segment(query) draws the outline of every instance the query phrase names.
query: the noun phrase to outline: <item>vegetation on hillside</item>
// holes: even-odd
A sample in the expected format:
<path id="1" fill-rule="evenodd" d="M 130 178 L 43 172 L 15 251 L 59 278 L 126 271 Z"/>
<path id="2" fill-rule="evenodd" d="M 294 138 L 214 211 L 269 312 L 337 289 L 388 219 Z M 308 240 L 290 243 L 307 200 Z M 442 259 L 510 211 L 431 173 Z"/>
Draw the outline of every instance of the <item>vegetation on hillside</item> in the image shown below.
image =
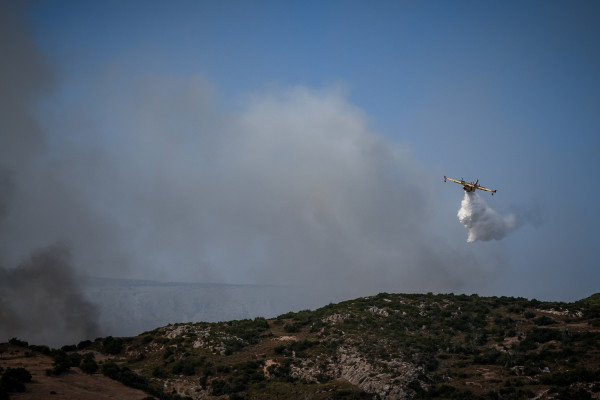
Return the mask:
<path id="1" fill-rule="evenodd" d="M 150 397 L 159 399 L 200 398 L 258 399 L 262 398 L 369 399 L 415 398 L 486 399 L 571 399 L 600 398 L 600 295 L 595 295 L 574 303 L 546 302 L 517 298 L 443 294 L 382 294 L 329 305 L 314 311 L 291 312 L 270 320 L 262 318 L 218 323 L 181 323 L 159 328 L 132 338 L 103 338 L 58 350 L 47 350 L 55 359 L 55 370 L 48 373 L 59 374 L 71 368 L 79 368 L 89 373 L 102 373 L 129 386 L 146 391 Z M 95 363 L 94 352 L 109 356 L 108 361 Z M 47 351 L 39 346 L 32 351 Z"/>

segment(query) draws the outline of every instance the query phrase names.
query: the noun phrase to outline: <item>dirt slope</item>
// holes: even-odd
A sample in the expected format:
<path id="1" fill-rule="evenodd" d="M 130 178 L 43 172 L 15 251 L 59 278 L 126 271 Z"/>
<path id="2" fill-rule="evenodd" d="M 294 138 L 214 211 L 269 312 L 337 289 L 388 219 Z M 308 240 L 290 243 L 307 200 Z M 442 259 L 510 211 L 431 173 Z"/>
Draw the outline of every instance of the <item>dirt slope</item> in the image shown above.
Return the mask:
<path id="1" fill-rule="evenodd" d="M 53 362 L 50 357 L 38 354 L 33 354 L 27 350 L 16 346 L 9 346 L 7 351 L 0 354 L 0 367 L 5 369 L 22 367 L 28 370 L 32 375 L 32 382 L 26 384 L 26 393 L 10 393 L 11 400 L 47 399 L 59 400 L 74 399 L 85 400 L 116 399 L 141 400 L 148 396 L 144 392 L 130 388 L 101 374 L 88 375 L 82 372 L 77 368 L 73 368 L 70 372 L 56 376 L 48 376 L 45 371 L 53 368 Z"/>

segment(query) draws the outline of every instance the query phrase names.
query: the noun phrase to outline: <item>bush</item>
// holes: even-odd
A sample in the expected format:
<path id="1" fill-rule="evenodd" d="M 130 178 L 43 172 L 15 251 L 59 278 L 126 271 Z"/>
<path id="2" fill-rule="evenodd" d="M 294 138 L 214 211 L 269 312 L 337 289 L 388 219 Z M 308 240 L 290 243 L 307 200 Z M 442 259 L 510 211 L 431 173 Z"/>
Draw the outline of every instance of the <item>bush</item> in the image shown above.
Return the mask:
<path id="1" fill-rule="evenodd" d="M 535 327 L 529 331 L 523 343 L 545 343 L 552 340 L 562 340 L 562 333 L 559 331 L 554 329 L 540 328 Z"/>
<path id="2" fill-rule="evenodd" d="M 144 390 L 147 388 L 148 382 L 146 378 L 142 376 L 138 375 L 125 366 L 121 370 L 120 382 L 127 386 L 137 389 Z"/>
<path id="3" fill-rule="evenodd" d="M 72 366 L 79 366 L 81 359 L 76 356 L 72 356 L 67 353 L 63 350 L 54 350 L 50 353 L 54 361 L 53 364 L 54 368 L 46 372 L 50 375 L 59 375 L 68 371 L 69 371 Z"/>
<path id="4" fill-rule="evenodd" d="M 172 355 L 175 353 L 176 348 L 174 347 L 168 347 L 165 350 L 164 354 L 163 352 L 163 359 L 167 359 Z"/>
<path id="5" fill-rule="evenodd" d="M 50 355 L 51 353 L 51 351 L 49 347 L 45 345 L 31 345 L 27 347 L 30 349 L 30 350 L 38 352 L 45 355 Z"/>
<path id="6" fill-rule="evenodd" d="M 102 374 L 114 380 L 120 380 L 121 374 L 121 372 L 119 366 L 113 362 L 111 362 L 103 364 L 102 369 Z"/>
<path id="7" fill-rule="evenodd" d="M 502 353 L 498 350 L 495 348 L 490 348 L 484 352 L 475 356 L 473 362 L 476 364 L 495 364 L 497 360 L 498 360 Z"/>
<path id="8" fill-rule="evenodd" d="M 252 320 L 248 319 L 233 321 L 229 322 L 225 330 L 225 332 L 231 335 L 242 339 L 243 341 L 235 340 L 239 342 L 229 349 L 232 351 L 239 350 L 238 345 L 245 346 L 244 341 L 251 344 L 257 344 L 262 333 L 269 329 L 269 322 L 264 318 L 258 317 Z"/>
<path id="9" fill-rule="evenodd" d="M 275 364 L 268 367 L 267 370 L 271 376 L 276 378 L 278 380 L 286 382 L 293 382 L 297 379 L 290 375 L 291 371 L 290 363 L 288 360 L 286 363 L 279 365 Z"/>
<path id="10" fill-rule="evenodd" d="M 81 350 L 87 348 L 92 345 L 92 342 L 89 340 L 84 340 L 86 341 L 82 341 L 77 345 L 77 349 Z"/>
<path id="11" fill-rule="evenodd" d="M 231 338 L 229 339 L 225 339 L 224 338 L 223 343 L 225 346 L 225 355 L 231 355 L 233 352 L 242 350 L 243 349 L 245 345 L 243 341 L 236 338 Z"/>
<path id="12" fill-rule="evenodd" d="M 28 347 L 28 342 L 20 340 L 15 337 L 14 337 L 9 340 L 9 344 L 21 347 Z"/>
<path id="13" fill-rule="evenodd" d="M 152 385 L 145 377 L 138 375 L 126 367 L 120 368 L 117 364 L 110 362 L 103 365 L 102 370 L 104 375 L 112 379 L 119 381 L 125 385 L 144 391 L 153 397 L 162 400 L 183 400 L 184 398 L 176 394 L 169 394 L 164 392 L 161 388 Z"/>
<path id="14" fill-rule="evenodd" d="M 85 373 L 89 374 L 93 374 L 97 372 L 99 368 L 94 358 L 95 358 L 93 353 L 87 353 L 83 358 L 83 359 L 80 364 L 80 369 Z"/>
<path id="15" fill-rule="evenodd" d="M 116 355 L 120 353 L 123 349 L 123 339 L 119 338 L 113 338 L 111 335 L 103 340 L 102 347 L 104 353 L 112 355 Z"/>
<path id="16" fill-rule="evenodd" d="M 223 380 L 217 379 L 213 381 L 211 385 L 212 389 L 211 393 L 215 396 L 220 396 L 229 393 L 230 391 L 229 385 Z"/>
<path id="17" fill-rule="evenodd" d="M 534 319 L 534 323 L 539 326 L 543 326 L 556 324 L 556 321 L 553 319 L 545 315 L 542 316 Z"/>
<path id="18" fill-rule="evenodd" d="M 600 370 L 594 372 L 587 369 L 583 367 L 576 368 L 578 369 L 563 372 L 559 372 L 548 375 L 543 375 L 540 380 L 543 384 L 551 385 L 564 386 L 568 386 L 574 383 L 579 382 L 587 382 L 585 383 L 593 382 L 600 378 Z"/>
<path id="19" fill-rule="evenodd" d="M 585 389 L 581 388 L 578 390 L 565 387 L 552 387 L 549 391 L 549 393 L 556 393 L 557 397 L 553 397 L 562 400 L 583 400 L 592 398 L 590 394 Z"/>
<path id="20" fill-rule="evenodd" d="M 71 354 L 67 354 L 67 360 L 68 364 L 72 367 L 79 367 L 83 359 L 83 356 L 78 353 L 69 353 Z"/>
<path id="21" fill-rule="evenodd" d="M 296 333 L 300 331 L 301 325 L 297 323 L 293 323 L 295 324 L 285 324 L 284 327 L 284 331 L 288 333 Z"/>
<path id="22" fill-rule="evenodd" d="M 147 336 L 143 336 L 142 341 L 143 344 L 146 344 L 152 342 L 154 338 L 150 335 L 145 335 Z"/>
<path id="23" fill-rule="evenodd" d="M 166 371 L 162 368 L 160 367 L 156 367 L 152 372 L 152 376 L 154 377 L 163 379 L 168 377 L 168 375 Z"/>
<path id="24" fill-rule="evenodd" d="M 524 314 L 525 318 L 530 319 L 534 318 L 537 315 L 534 312 L 530 311 L 526 311 Z"/>
<path id="25" fill-rule="evenodd" d="M 180 360 L 173 366 L 172 370 L 173 374 L 182 374 L 187 376 L 191 376 L 195 374 L 195 368 L 197 364 L 197 362 L 195 362 L 189 359 L 184 359 L 186 360 Z"/>
<path id="26" fill-rule="evenodd" d="M 25 392 L 25 383 L 30 383 L 32 377 L 30 373 L 24 368 L 12 368 L 8 367 L 0 379 L 0 390 L 3 390 L 7 392 Z"/>

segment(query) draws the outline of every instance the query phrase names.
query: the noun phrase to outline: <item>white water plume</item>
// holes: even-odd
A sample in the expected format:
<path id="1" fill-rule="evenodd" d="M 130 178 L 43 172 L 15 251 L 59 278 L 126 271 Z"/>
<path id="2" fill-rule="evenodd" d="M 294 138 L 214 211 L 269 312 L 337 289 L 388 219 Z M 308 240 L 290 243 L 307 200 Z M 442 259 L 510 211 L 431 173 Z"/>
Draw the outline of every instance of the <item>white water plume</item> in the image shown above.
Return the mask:
<path id="1" fill-rule="evenodd" d="M 509 232 L 517 227 L 517 223 L 515 215 L 511 214 L 506 217 L 502 216 L 488 206 L 478 194 L 470 192 L 465 192 L 465 196 L 461 203 L 461 207 L 457 215 L 460 221 L 468 230 L 468 235 L 467 242 L 496 240 L 500 240 Z"/>

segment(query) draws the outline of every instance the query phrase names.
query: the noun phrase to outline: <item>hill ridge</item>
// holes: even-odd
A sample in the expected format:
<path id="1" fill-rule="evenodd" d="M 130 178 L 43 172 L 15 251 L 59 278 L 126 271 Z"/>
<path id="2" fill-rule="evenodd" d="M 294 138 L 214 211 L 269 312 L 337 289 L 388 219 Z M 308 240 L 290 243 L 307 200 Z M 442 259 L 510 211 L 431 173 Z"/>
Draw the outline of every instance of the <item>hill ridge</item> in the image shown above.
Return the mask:
<path id="1" fill-rule="evenodd" d="M 109 354 L 99 367 L 104 374 L 129 384 L 133 382 L 157 398 L 167 394 L 191 399 L 242 398 L 377 398 L 382 399 L 459 398 L 487 399 L 498 398 L 600 398 L 600 307 L 593 301 L 597 294 L 573 303 L 540 301 L 509 297 L 443 294 L 399 294 L 381 293 L 325 306 L 317 309 L 286 313 L 272 319 L 258 318 L 217 323 L 187 322 L 171 324 L 128 338 L 100 338 L 89 344 L 89 349 L 65 349 L 71 352 Z"/>

